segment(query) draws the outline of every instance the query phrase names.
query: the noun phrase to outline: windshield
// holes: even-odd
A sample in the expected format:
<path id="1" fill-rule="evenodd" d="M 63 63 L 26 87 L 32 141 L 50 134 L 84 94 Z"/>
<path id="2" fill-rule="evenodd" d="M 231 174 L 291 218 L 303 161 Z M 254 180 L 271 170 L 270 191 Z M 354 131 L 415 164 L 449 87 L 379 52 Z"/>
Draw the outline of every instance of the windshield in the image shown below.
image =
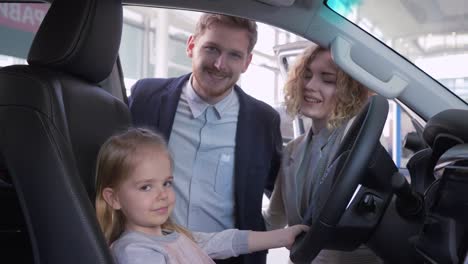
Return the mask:
<path id="1" fill-rule="evenodd" d="M 371 0 L 329 0 L 325 3 L 333 10 L 343 16 L 387 45 L 406 58 L 467 102 L 468 102 L 468 6 L 465 0 L 435 0 L 431 1 L 411 0 L 389 0 L 385 1 Z"/>

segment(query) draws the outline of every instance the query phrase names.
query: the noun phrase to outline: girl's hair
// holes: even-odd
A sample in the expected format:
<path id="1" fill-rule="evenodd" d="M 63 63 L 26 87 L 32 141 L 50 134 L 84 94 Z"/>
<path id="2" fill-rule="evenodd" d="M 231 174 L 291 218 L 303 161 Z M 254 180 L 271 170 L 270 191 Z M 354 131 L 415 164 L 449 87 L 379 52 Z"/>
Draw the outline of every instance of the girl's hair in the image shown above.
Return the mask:
<path id="1" fill-rule="evenodd" d="M 122 233 L 125 229 L 126 220 L 121 210 L 115 210 L 105 202 L 103 195 L 103 190 L 108 187 L 116 190 L 133 172 L 138 165 L 140 160 L 144 158 L 143 155 L 149 151 L 157 151 L 166 153 L 171 161 L 172 167 L 172 161 L 164 138 L 148 129 L 140 128 L 131 128 L 124 132 L 113 136 L 104 143 L 99 152 L 97 162 L 96 175 L 97 193 L 95 202 L 98 221 L 108 243 L 110 244 L 116 240 Z M 172 222 L 170 218 L 162 225 L 162 229 L 180 232 L 192 239 L 194 238 L 189 231 L 182 227 Z"/>
<path id="2" fill-rule="evenodd" d="M 338 67 L 337 68 L 337 78 L 336 85 L 337 89 L 336 98 L 336 103 L 327 125 L 330 128 L 335 128 L 342 124 L 342 123 L 358 113 L 366 102 L 368 97 L 368 92 L 367 88 L 358 82 Z M 310 64 L 316 57 L 319 52 L 326 52 L 329 50 L 319 46 L 313 45 L 307 48 L 299 57 L 289 72 L 287 81 L 284 87 L 284 91 L 286 110 L 290 116 L 294 117 L 299 114 L 303 95 L 303 90 L 305 86 L 304 80 L 304 76 Z"/>

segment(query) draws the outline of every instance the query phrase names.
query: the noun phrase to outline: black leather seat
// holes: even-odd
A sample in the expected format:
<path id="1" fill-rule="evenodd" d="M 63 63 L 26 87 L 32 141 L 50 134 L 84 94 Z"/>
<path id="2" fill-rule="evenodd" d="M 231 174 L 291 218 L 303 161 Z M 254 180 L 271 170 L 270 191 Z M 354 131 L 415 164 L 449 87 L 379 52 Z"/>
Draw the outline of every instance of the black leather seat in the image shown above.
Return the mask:
<path id="1" fill-rule="evenodd" d="M 98 83 L 108 77 L 116 61 L 122 29 L 122 6 L 119 0 L 54 0 L 33 42 L 28 59 L 29 65 L 16 65 L 0 69 L 0 119 L 1 129 L 0 144 L 4 172 L 0 177 L 0 190 L 6 190 L 12 183 L 24 219 L 35 263 L 59 264 L 84 263 L 113 263 L 96 219 L 93 205 L 94 199 L 94 170 L 98 149 L 105 140 L 117 131 L 127 128 L 130 124 L 130 115 L 126 105 L 100 87 Z M 7 212 L 1 207 L 3 219 L 16 216 L 14 211 Z M 9 251 L 1 247 L 0 262 L 5 263 L 4 255 Z M 17 254 L 27 254 L 24 248 L 13 247 Z M 7 237 L 0 233 L 0 237 Z"/>
<path id="2" fill-rule="evenodd" d="M 468 125 L 465 120 L 468 116 L 468 110 L 454 109 L 448 109 L 433 116 L 427 123 L 423 133 L 424 138 L 427 143 L 434 151 L 437 159 L 447 150 L 458 144 L 468 143 Z"/>
<path id="3" fill-rule="evenodd" d="M 416 249 L 426 262 L 437 263 L 462 263 L 468 249 L 468 198 L 465 194 L 468 190 L 468 126 L 466 122 L 468 118 L 468 110 L 456 109 L 448 109 L 433 116 L 426 124 L 423 134 L 425 140 L 430 147 L 432 152 L 430 170 L 425 170 L 429 185 L 424 189 L 425 213 L 424 225 L 420 229 L 419 234 L 412 238 Z"/>

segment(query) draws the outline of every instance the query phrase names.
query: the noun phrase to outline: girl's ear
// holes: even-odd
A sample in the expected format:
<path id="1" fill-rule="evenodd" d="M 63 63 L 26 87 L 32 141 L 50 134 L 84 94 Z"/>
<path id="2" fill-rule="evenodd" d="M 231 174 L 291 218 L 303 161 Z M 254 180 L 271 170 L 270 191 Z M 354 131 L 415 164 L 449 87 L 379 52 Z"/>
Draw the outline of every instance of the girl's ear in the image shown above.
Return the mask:
<path id="1" fill-rule="evenodd" d="M 102 195 L 106 203 L 115 210 L 117 210 L 121 209 L 121 206 L 118 197 L 113 189 L 109 187 L 103 188 Z"/>

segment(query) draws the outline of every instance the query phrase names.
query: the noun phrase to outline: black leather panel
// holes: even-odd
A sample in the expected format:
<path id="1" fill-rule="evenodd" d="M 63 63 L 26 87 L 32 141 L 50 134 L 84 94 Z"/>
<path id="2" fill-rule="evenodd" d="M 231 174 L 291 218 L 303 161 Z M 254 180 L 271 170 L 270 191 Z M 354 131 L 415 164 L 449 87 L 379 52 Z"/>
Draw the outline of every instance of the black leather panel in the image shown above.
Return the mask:
<path id="1" fill-rule="evenodd" d="M 112 96 L 104 90 L 84 84 L 73 78 L 63 78 L 61 81 L 62 85 L 70 89 L 63 89 L 63 97 L 69 133 L 79 171 L 84 183 L 89 196 L 94 202 L 95 186 L 95 166 L 99 148 L 110 135 L 128 128 L 130 121 L 130 115 L 127 106 L 120 100 Z"/>
<path id="2" fill-rule="evenodd" d="M 56 1 L 49 10 L 35 37 L 28 56 L 29 65 L 39 65 L 51 67 L 64 71 L 92 82 L 99 82 L 103 80 L 109 75 L 116 60 L 120 42 L 122 27 L 122 11 L 121 0 L 76 0 L 72 1 Z"/>
<path id="3" fill-rule="evenodd" d="M 455 142 L 458 144 L 468 142 L 468 110 L 453 109 L 449 109 L 441 112 L 433 116 L 427 123 L 423 133 L 424 140 L 434 149 L 436 140 L 442 138 L 447 138 L 442 141 L 446 141 L 445 146 L 438 146 L 438 149 L 442 147 L 446 149 L 450 148 Z M 449 143 L 453 141 L 454 143 Z"/>
<path id="4" fill-rule="evenodd" d="M 0 106 L 6 106 L 13 105 L 30 107 L 48 116 L 52 116 L 52 108 L 47 84 L 45 79 L 40 77 L 35 78 L 31 75 L 32 69 L 22 66 L 11 66 L 0 69 Z M 33 89 L 29 88 L 31 87 L 36 87 Z"/>
<path id="5" fill-rule="evenodd" d="M 48 118 L 35 110 L 22 107 L 0 107 L 0 120 L 3 125 L 1 130 L 2 136 L 0 140 L 6 165 L 11 175 L 25 218 L 29 231 L 36 263 L 111 263 L 111 258 L 97 224 L 94 211 L 84 189 L 78 173 L 69 144 L 53 126 Z"/>

